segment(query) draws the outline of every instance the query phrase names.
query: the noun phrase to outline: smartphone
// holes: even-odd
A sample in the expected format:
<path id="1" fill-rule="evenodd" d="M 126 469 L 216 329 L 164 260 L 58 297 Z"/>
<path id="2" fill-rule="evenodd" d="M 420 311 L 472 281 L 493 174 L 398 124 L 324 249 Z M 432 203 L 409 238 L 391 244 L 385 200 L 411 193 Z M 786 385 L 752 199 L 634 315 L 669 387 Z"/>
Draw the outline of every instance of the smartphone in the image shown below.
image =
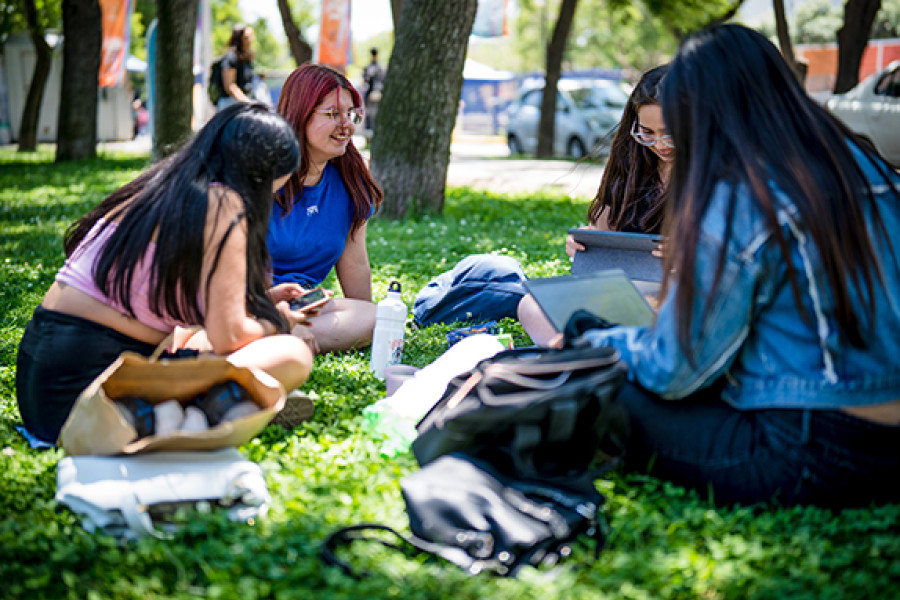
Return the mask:
<path id="1" fill-rule="evenodd" d="M 292 299 L 289 303 L 291 310 L 308 310 L 316 308 L 324 304 L 328 301 L 329 297 L 322 288 L 315 288 L 302 296 Z"/>

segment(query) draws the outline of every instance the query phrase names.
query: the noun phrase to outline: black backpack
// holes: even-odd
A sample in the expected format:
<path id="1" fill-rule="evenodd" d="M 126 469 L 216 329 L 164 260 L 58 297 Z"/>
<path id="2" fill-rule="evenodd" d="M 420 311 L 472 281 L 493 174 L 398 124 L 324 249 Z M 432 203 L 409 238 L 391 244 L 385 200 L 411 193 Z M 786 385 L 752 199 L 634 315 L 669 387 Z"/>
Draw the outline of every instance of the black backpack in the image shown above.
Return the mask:
<path id="1" fill-rule="evenodd" d="M 226 97 L 222 76 L 221 62 L 224 56 L 219 56 L 213 60 L 211 64 L 208 85 L 208 93 L 211 103 L 215 106 L 221 98 Z"/>
<path id="2" fill-rule="evenodd" d="M 412 451 L 422 467 L 447 453 L 462 452 L 489 462 L 511 476 L 520 478 L 559 479 L 585 472 L 601 446 L 612 450 L 611 454 L 619 454 L 627 434 L 627 421 L 624 410 L 617 401 L 617 396 L 624 384 L 626 368 L 612 348 L 588 347 L 560 349 L 519 349 L 502 352 L 480 363 L 473 369 L 451 380 L 443 396 L 417 425 L 418 437 L 412 442 Z"/>

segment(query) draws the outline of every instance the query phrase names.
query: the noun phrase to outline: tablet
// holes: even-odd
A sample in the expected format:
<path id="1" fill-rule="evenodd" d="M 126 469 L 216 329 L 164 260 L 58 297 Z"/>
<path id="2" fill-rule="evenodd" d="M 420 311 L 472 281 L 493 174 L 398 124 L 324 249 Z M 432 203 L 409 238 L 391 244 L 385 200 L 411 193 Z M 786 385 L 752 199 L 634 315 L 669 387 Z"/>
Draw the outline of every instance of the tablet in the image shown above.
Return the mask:
<path id="1" fill-rule="evenodd" d="M 585 250 L 576 252 L 572 266 L 572 274 L 576 275 L 610 269 L 622 269 L 631 280 L 657 283 L 662 281 L 662 260 L 652 255 L 652 251 L 656 249 L 662 239 L 660 235 L 595 230 L 591 229 L 573 228 L 568 231 L 576 241 L 585 246 Z"/>
<path id="2" fill-rule="evenodd" d="M 639 290 L 622 269 L 612 269 L 577 275 L 572 275 L 526 280 L 524 285 L 558 332 L 562 332 L 570 318 L 577 310 L 582 309 L 618 325 L 631 326 L 651 326 L 655 317 L 655 313 Z"/>

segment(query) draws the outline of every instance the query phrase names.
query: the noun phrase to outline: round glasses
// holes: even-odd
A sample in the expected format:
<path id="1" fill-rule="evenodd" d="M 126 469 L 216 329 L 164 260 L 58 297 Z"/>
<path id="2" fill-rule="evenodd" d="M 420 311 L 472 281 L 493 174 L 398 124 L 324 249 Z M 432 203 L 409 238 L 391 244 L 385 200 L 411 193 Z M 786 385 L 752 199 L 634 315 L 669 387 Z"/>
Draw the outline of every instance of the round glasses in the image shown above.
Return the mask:
<path id="1" fill-rule="evenodd" d="M 646 133 L 638 130 L 638 123 L 636 120 L 633 124 L 630 134 L 636 142 L 647 147 L 653 147 L 658 145 L 663 148 L 671 149 L 675 147 L 672 137 L 668 134 L 660 136 Z"/>
<path id="2" fill-rule="evenodd" d="M 339 126 L 343 124 L 345 120 L 349 122 L 354 126 L 358 126 L 363 120 L 365 116 L 365 110 L 360 107 L 342 110 L 336 108 L 315 110 L 314 112 L 328 116 L 335 124 Z"/>

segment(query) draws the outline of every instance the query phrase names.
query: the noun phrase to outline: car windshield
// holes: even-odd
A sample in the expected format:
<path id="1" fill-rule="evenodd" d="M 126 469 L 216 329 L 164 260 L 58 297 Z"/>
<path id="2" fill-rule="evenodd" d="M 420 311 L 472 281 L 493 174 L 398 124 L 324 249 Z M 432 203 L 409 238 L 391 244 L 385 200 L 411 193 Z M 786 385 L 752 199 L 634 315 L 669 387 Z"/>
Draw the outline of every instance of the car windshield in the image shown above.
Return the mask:
<path id="1" fill-rule="evenodd" d="M 605 108 L 614 108 L 624 110 L 627 102 L 627 95 L 615 85 L 602 85 L 604 86 L 588 87 L 573 89 L 569 92 L 577 108 L 581 110 L 585 110 Z"/>

